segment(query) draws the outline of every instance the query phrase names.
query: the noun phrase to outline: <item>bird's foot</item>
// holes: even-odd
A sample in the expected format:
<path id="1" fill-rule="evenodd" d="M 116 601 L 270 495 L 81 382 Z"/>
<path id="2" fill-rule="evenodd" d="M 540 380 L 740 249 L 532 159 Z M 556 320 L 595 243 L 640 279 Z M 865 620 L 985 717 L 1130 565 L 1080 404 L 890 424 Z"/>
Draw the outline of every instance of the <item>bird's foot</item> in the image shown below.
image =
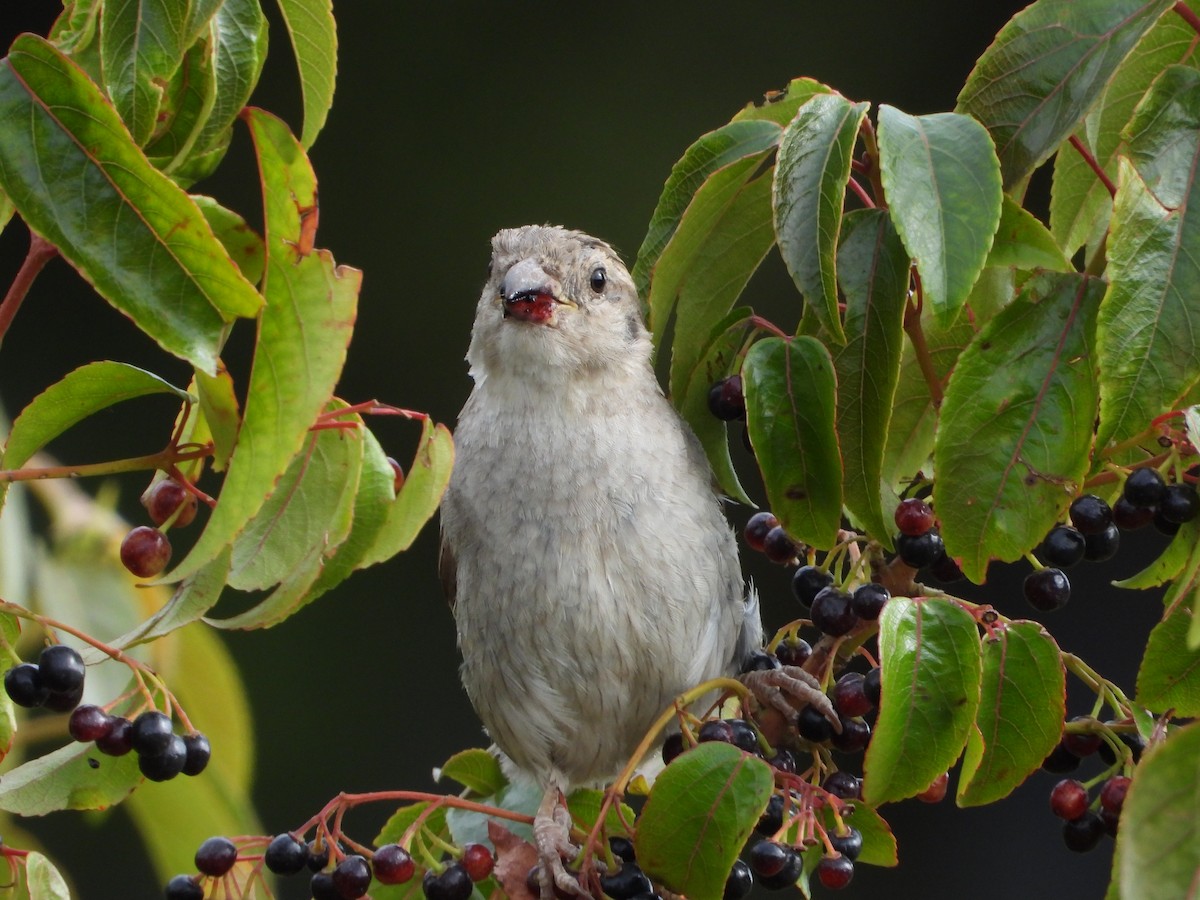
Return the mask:
<path id="1" fill-rule="evenodd" d="M 566 869 L 563 859 L 574 860 L 579 854 L 581 849 L 570 841 L 572 821 L 559 789 L 552 787 L 547 790 L 539 807 L 532 826 L 534 841 L 539 856 L 539 880 L 541 888 L 541 900 L 552 900 L 561 895 L 585 897 L 587 893 L 580 884 L 576 875 Z"/>
<path id="2" fill-rule="evenodd" d="M 773 709 L 781 714 L 789 723 L 794 725 L 801 710 L 806 706 L 811 706 L 822 714 L 830 723 L 835 732 L 840 733 L 842 729 L 840 720 L 829 698 L 821 688 L 820 683 L 813 675 L 796 666 L 784 666 L 775 669 L 751 671 L 738 676 L 762 707 Z"/>

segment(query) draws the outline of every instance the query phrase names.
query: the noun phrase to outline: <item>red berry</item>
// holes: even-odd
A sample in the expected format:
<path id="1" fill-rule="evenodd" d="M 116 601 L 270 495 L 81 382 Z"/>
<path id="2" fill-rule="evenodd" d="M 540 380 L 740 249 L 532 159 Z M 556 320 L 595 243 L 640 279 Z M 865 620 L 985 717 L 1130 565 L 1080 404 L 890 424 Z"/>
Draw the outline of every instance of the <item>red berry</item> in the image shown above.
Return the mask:
<path id="1" fill-rule="evenodd" d="M 77 707 L 72 713 L 68 722 L 68 732 L 74 740 L 82 742 L 91 742 L 102 738 L 109 734 L 114 724 L 114 719 L 107 714 L 102 708 L 90 704 Z"/>
<path id="2" fill-rule="evenodd" d="M 744 529 L 744 538 L 748 547 L 757 551 L 763 551 L 765 538 L 768 532 L 779 525 L 779 521 L 771 512 L 761 511 L 751 516 Z"/>
<path id="3" fill-rule="evenodd" d="M 123 564 L 131 573 L 141 578 L 149 578 L 160 574 L 165 568 L 171 557 L 171 543 L 163 532 L 148 526 L 138 526 L 127 534 L 120 547 L 120 557 Z"/>
<path id="4" fill-rule="evenodd" d="M 173 524 L 180 527 L 186 526 L 194 520 L 197 509 L 197 497 L 171 477 L 153 483 L 142 496 L 141 501 L 155 525 L 162 525 L 179 509 L 179 513 Z"/>
<path id="5" fill-rule="evenodd" d="M 1100 801 L 1102 808 L 1114 814 L 1120 815 L 1131 780 L 1128 776 L 1116 775 L 1108 779 L 1101 788 Z"/>
<path id="6" fill-rule="evenodd" d="M 476 843 L 466 844 L 463 850 L 462 864 L 473 882 L 482 881 L 490 875 L 494 866 L 494 858 L 491 851 L 484 845 Z"/>
<path id="7" fill-rule="evenodd" d="M 1050 803 L 1051 811 L 1058 817 L 1068 821 L 1073 821 L 1083 816 L 1088 810 L 1089 800 L 1086 788 L 1081 782 L 1073 779 L 1064 779 L 1056 784 L 1050 795 Z"/>
<path id="8" fill-rule="evenodd" d="M 788 564 L 797 557 L 798 548 L 796 544 L 783 528 L 777 525 L 765 534 L 763 545 L 763 551 L 767 558 L 773 562 L 781 564 Z"/>
<path id="9" fill-rule="evenodd" d="M 405 474 L 401 465 L 397 460 L 390 456 L 386 458 L 393 471 L 394 477 L 394 481 L 393 485 L 395 494 L 399 494 L 405 480 Z"/>
<path id="10" fill-rule="evenodd" d="M 406 883 L 413 877 L 415 870 L 415 865 L 409 853 L 400 844 L 389 844 L 380 848 L 374 853 L 373 866 L 376 879 L 382 884 L 391 885 Z"/>
<path id="11" fill-rule="evenodd" d="M 931 804 L 941 802 L 944 798 L 947 791 L 949 775 L 948 772 L 937 776 L 927 789 L 916 796 L 922 802 Z"/>
<path id="12" fill-rule="evenodd" d="M 910 536 L 917 536 L 923 534 L 933 527 L 935 520 L 932 510 L 923 500 L 915 498 L 909 498 L 900 502 L 895 511 L 894 516 L 896 526 L 901 533 Z"/>
<path id="13" fill-rule="evenodd" d="M 833 687 L 831 698 L 834 706 L 838 713 L 844 717 L 851 718 L 862 716 L 871 711 L 873 705 L 865 694 L 864 683 L 865 678 L 862 673 L 854 672 L 848 672 L 840 677 Z"/>
<path id="14" fill-rule="evenodd" d="M 1098 732 L 1092 731 L 1077 732 L 1065 731 L 1061 740 L 1062 746 L 1071 753 L 1078 757 L 1082 758 L 1097 752 L 1102 742 L 1102 738 Z M 1096 722 L 1091 717 L 1085 716 L 1073 718 L 1071 722 Z"/>
<path id="15" fill-rule="evenodd" d="M 853 878 L 854 870 L 854 863 L 847 856 L 838 856 L 834 857 L 822 857 L 816 868 L 817 876 L 823 886 L 832 890 L 839 890 L 845 888 Z"/>

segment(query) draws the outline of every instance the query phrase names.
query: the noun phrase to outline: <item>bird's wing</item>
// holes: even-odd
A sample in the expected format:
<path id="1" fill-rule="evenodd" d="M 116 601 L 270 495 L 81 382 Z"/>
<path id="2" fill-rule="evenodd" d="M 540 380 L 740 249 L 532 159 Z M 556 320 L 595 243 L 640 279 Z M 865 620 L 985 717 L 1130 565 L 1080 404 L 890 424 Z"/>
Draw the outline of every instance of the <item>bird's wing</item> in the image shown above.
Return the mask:
<path id="1" fill-rule="evenodd" d="M 439 547 L 438 564 L 438 572 L 445 597 L 452 612 L 455 608 L 457 589 L 457 567 L 453 551 L 443 533 Z"/>

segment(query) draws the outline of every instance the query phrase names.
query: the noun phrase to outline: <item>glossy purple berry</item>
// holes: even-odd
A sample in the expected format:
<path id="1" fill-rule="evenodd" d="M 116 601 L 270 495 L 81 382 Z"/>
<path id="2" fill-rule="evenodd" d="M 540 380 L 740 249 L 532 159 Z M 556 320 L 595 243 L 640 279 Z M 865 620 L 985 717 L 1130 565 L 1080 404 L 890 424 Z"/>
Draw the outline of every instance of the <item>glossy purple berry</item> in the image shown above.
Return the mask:
<path id="1" fill-rule="evenodd" d="M 1162 499 L 1166 491 L 1166 486 L 1163 478 L 1154 468 L 1145 467 L 1136 469 L 1129 474 L 1123 487 L 1122 497 L 1133 507 L 1144 509 L 1155 507 Z"/>

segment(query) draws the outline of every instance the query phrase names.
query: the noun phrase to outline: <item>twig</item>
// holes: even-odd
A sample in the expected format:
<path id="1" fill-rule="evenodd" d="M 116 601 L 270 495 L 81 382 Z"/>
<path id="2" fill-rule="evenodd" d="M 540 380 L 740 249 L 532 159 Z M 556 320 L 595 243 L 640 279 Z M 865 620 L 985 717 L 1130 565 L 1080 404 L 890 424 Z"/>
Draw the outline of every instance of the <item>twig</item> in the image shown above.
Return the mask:
<path id="1" fill-rule="evenodd" d="M 9 289 L 0 305 L 0 341 L 4 337 L 33 282 L 47 262 L 59 253 L 56 247 L 35 233 L 31 231 L 29 250 Z"/>

